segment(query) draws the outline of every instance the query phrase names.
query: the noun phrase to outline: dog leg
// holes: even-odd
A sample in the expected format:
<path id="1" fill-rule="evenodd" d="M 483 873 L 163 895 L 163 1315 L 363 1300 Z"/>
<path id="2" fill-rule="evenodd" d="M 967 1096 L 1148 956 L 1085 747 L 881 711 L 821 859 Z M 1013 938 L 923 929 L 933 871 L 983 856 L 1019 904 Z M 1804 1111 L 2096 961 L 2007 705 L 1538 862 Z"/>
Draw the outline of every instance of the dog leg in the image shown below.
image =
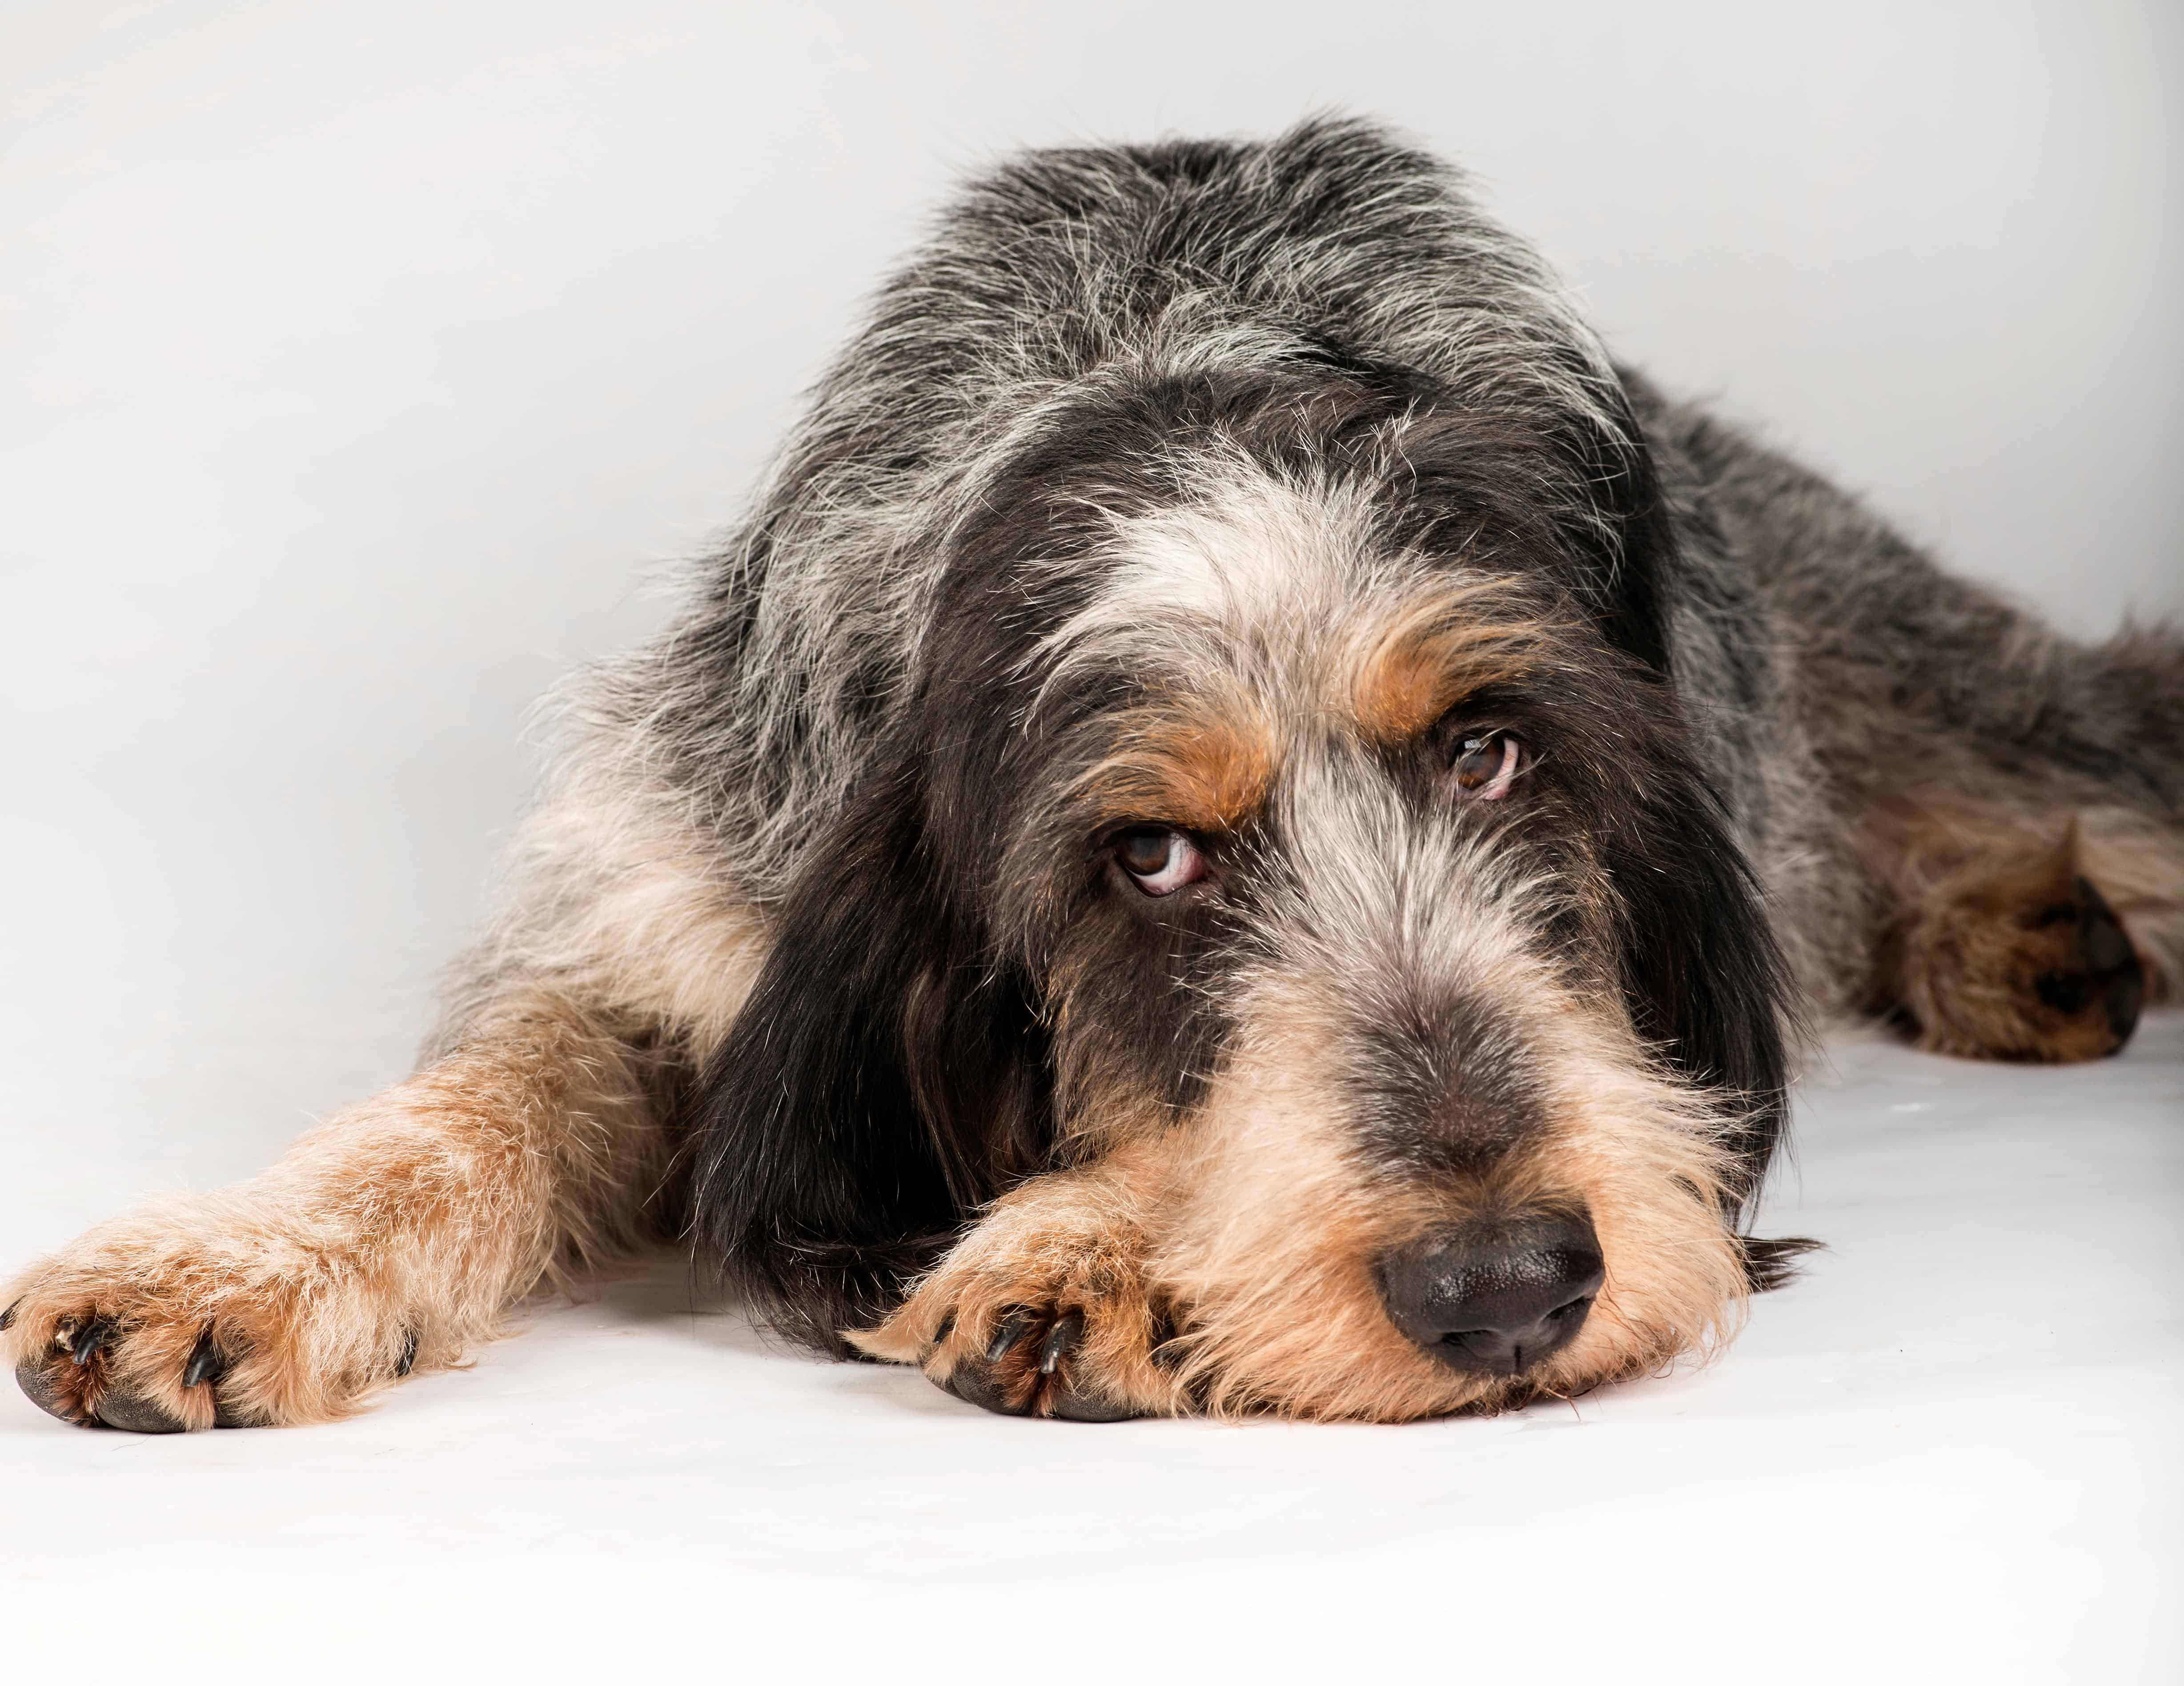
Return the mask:
<path id="1" fill-rule="evenodd" d="M 370 1393 L 414 1371 L 448 1366 L 494 1329 L 504 1309 L 549 1276 L 631 1244 L 666 1174 L 669 1153 L 656 1117 L 655 1059 L 563 1002 L 534 999 L 501 1013 L 419 1075 L 315 1130 L 266 1174 L 231 1191 L 170 1201 L 98 1227 L 31 1268 L 4 1290 L 6 1354 L 31 1398 L 65 1421 L 147 1432 L 318 1421 L 344 1415 Z"/>

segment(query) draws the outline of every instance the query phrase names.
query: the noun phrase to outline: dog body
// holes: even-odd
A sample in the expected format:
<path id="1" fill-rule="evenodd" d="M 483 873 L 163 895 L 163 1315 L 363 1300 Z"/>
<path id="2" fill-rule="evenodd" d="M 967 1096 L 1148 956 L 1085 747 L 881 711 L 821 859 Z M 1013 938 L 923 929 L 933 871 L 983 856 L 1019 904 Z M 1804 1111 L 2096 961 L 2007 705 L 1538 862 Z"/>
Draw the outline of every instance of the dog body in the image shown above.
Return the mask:
<path id="1" fill-rule="evenodd" d="M 1936 568 L 1847 496 L 1609 361 L 1535 256 L 1479 214 L 1447 170 L 1363 125 L 1318 122 L 1269 142 L 1028 154 L 971 189 L 876 304 L 678 620 L 655 643 L 566 689 L 554 769 L 512 853 L 507 890 L 415 1077 L 323 1126 L 258 1181 L 103 1225 L 17 1281 L 8 1333 L 25 1391 L 70 1420 L 150 1430 L 326 1418 L 413 1368 L 451 1365 L 522 1296 L 666 1236 L 688 1237 L 773 1324 L 823 1349 L 901 1359 L 991 1409 L 1078 1417 L 1261 1410 L 1387 1421 L 1507 1406 L 1655 1369 L 1727 1333 L 1780 1257 L 1740 1225 L 1778 1137 L 1799 1025 L 1847 1013 L 1897 1016 L 1938 1052 L 2059 1061 L 2111 1053 L 2184 963 L 2184 644 L 2153 633 L 2081 647 Z"/>

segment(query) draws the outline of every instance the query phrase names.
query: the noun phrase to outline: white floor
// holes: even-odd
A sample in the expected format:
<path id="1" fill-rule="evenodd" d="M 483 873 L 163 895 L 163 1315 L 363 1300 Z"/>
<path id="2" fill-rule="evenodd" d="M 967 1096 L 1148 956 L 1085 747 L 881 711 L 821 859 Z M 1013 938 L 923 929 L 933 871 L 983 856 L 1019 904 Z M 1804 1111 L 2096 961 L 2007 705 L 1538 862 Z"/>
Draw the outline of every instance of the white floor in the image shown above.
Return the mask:
<path id="1" fill-rule="evenodd" d="M 2125 1057 L 2092 1069 L 2003 1069 L 1920 1057 L 1875 1038 L 1839 1038 L 1802 1094 L 1797 1161 L 1778 1180 L 1763 1228 L 1827 1242 L 1803 1281 L 1758 1304 L 1742 1339 L 1714 1365 L 1498 1421 L 1374 1429 L 1149 1422 L 1101 1426 L 1004 1421 L 952 1401 L 906 1371 L 823 1365 L 766 1345 L 735 1315 L 695 1311 L 675 1270 L 537 1315 L 466 1372 L 421 1379 L 357 1421 L 318 1428 L 153 1438 L 67 1429 L 10 1393 L 0 1404 L 0 1607 L 17 1604 L 8 1655 L 51 1655 L 81 1678 L 193 1678 L 302 1655 L 314 1673 L 549 1678 L 681 1666 L 725 1678 L 969 1676 L 1357 1678 L 1401 1665 L 1457 1678 L 1488 1668 L 1613 1672 L 1617 1678 L 2164 1681 L 2184 1678 L 2176 1594 L 2184 1561 L 2176 1397 L 2184 1375 L 2184 1016 L 2151 1019 Z M 85 1183 L 141 1182 L 133 1168 L 90 1169 L 82 1139 L 22 1131 L 0 1208 L 8 1253 L 58 1239 L 85 1216 Z M 311 1058 L 315 1044 L 290 1034 L 214 1049 L 209 1078 Z M 51 1042 L 16 1046 L 14 1075 L 58 1082 Z"/>

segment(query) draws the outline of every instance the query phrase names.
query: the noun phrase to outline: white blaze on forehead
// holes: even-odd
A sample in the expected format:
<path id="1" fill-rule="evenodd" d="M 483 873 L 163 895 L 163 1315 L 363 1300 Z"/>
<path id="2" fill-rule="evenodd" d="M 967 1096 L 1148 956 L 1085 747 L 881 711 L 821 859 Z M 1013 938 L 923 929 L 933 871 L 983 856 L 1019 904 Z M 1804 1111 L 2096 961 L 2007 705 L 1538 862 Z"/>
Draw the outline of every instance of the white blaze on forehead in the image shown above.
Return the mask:
<path id="1" fill-rule="evenodd" d="M 1162 509 L 1114 517 L 1107 574 L 1094 600 L 1043 641 L 1040 654 L 1064 667 L 1085 660 L 1184 658 L 1202 656 L 1206 634 L 1233 648 L 1255 634 L 1277 632 L 1300 644 L 1339 619 L 1342 604 L 1368 585 L 1374 569 L 1370 510 L 1361 494 L 1340 486 L 1286 483 L 1252 464 L 1233 461 L 1211 467 L 1203 488 Z"/>
<path id="2" fill-rule="evenodd" d="M 1120 522 L 1116 547 L 1119 562 L 1107 594 L 1144 608 L 1168 608 L 1234 625 L 1296 607 L 1301 600 L 1319 602 L 1362 561 L 1352 500 L 1317 496 L 1256 472 L 1218 486 L 1201 499 Z"/>

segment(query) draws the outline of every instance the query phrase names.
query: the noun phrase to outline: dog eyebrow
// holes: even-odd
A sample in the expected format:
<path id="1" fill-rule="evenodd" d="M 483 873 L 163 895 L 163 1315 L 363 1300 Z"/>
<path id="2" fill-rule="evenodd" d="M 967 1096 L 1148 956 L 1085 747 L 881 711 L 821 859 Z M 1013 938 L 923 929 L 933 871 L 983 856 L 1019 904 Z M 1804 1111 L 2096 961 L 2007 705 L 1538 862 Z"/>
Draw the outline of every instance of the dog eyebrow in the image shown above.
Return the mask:
<path id="1" fill-rule="evenodd" d="M 1336 701 L 1368 741 L 1392 746 L 1413 740 L 1466 696 L 1492 686 L 1512 684 L 1535 676 L 1546 666 L 1548 645 L 1558 629 L 1512 580 L 1489 578 L 1466 581 L 1407 600 L 1390 613 L 1364 620 L 1348 643 L 1347 660 L 1336 663 Z"/>
<path id="2" fill-rule="evenodd" d="M 1280 765 L 1279 735 L 1262 706 L 1239 689 L 1223 695 L 1167 698 L 1129 708 L 1108 717 L 1114 748 L 1072 781 L 1072 794 L 1089 800 L 1100 824 L 1155 819 L 1216 834 L 1237 828 L 1262 807 Z"/>

